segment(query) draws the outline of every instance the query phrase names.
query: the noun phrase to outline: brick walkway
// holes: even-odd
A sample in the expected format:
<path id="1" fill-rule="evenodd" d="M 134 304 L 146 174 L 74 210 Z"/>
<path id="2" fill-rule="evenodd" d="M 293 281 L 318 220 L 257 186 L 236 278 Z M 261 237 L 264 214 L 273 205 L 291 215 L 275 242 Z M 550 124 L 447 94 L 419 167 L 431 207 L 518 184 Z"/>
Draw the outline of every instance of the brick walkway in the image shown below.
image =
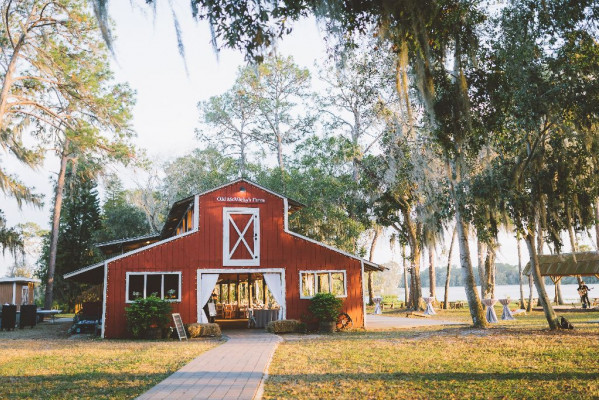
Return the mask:
<path id="1" fill-rule="evenodd" d="M 225 333 L 230 339 L 225 343 L 204 353 L 145 393 L 137 399 L 254 399 L 261 384 L 266 369 L 280 339 L 279 337 L 260 330 L 240 330 Z"/>

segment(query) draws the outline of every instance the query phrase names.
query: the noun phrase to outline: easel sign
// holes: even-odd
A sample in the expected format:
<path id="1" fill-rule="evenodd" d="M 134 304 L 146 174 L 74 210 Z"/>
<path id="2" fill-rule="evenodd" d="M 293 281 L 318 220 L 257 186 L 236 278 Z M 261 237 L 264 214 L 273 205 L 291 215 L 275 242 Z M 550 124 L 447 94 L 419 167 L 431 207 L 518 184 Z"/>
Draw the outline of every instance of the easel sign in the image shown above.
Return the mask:
<path id="1" fill-rule="evenodd" d="M 215 306 L 215 304 L 211 302 L 209 302 L 208 305 L 209 316 L 211 317 L 215 317 L 217 314 Z"/>
<path id="2" fill-rule="evenodd" d="M 172 315 L 177 333 L 179 338 L 179 340 L 187 340 L 187 337 L 186 333 L 181 317 L 179 313 L 173 313 Z"/>

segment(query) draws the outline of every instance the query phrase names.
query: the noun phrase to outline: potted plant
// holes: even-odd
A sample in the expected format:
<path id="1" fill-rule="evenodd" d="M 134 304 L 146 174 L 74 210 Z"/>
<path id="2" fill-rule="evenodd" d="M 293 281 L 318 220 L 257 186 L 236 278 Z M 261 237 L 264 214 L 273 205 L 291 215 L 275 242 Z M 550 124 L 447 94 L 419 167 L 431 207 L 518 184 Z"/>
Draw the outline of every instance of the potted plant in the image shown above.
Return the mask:
<path id="1" fill-rule="evenodd" d="M 170 321 L 171 307 L 171 303 L 153 295 L 146 298 L 138 298 L 126 309 L 127 323 L 129 332 L 136 338 L 159 339 L 163 337 L 167 331 Z"/>
<path id="2" fill-rule="evenodd" d="M 319 327 L 321 332 L 334 332 L 336 324 L 336 321 L 341 311 L 343 301 L 330 293 L 318 293 L 312 298 L 309 307 L 309 311 L 319 320 Z"/>

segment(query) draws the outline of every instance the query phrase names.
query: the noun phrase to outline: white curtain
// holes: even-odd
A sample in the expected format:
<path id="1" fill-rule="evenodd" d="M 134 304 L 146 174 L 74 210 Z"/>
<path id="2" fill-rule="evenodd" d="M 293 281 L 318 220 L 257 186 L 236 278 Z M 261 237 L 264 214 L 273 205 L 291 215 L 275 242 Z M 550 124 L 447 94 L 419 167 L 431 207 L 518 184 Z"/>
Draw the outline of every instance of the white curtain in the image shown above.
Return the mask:
<path id="1" fill-rule="evenodd" d="M 273 296 L 275 300 L 280 306 L 279 313 L 279 319 L 283 319 L 283 309 L 285 302 L 283 295 L 283 289 L 281 279 L 281 274 L 277 273 L 264 273 L 263 275 L 265 282 Z"/>
<path id="2" fill-rule="evenodd" d="M 207 316 L 203 308 L 208 302 L 210 298 L 216 284 L 218 280 L 219 274 L 201 274 L 200 291 L 200 299 L 201 319 L 200 323 L 208 323 L 209 321 Z"/>

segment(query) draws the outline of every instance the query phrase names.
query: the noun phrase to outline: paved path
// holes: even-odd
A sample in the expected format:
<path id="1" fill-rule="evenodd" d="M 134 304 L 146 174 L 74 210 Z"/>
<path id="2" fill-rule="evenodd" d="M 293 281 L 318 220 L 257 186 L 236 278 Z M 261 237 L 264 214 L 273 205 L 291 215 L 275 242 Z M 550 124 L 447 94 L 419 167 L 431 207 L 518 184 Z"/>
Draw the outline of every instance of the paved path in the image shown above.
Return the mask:
<path id="1" fill-rule="evenodd" d="M 423 326 L 440 325 L 459 325 L 465 323 L 443 320 L 438 320 L 426 318 L 419 318 L 417 317 L 413 318 L 395 317 L 378 315 L 366 314 L 366 330 L 381 330 L 403 328 L 410 328 Z"/>
<path id="2" fill-rule="evenodd" d="M 226 342 L 204 353 L 145 393 L 137 399 L 249 399 L 254 399 L 259 388 L 271 358 L 280 339 L 279 337 L 260 330 L 251 330 L 247 330 L 225 332 L 230 339 Z"/>

